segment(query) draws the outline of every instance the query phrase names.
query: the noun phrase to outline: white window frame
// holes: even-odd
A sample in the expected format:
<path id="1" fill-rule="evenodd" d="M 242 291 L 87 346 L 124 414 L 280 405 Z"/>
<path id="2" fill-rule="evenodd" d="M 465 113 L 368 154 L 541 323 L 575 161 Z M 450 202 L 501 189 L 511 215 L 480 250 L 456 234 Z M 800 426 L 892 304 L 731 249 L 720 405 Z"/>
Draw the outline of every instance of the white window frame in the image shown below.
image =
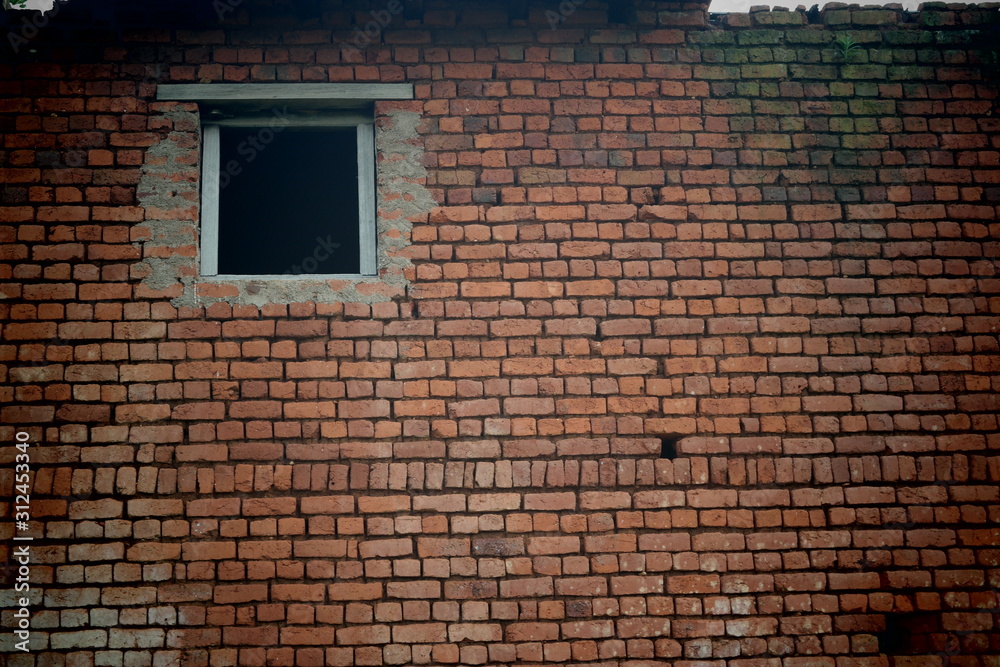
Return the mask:
<path id="1" fill-rule="evenodd" d="M 157 99 L 198 102 L 202 110 L 201 228 L 199 249 L 201 277 L 223 280 L 310 280 L 344 279 L 378 276 L 376 155 L 374 115 L 370 108 L 376 100 L 413 99 L 413 86 L 409 84 L 169 84 L 158 86 Z M 283 105 L 289 122 L 282 127 L 355 127 L 357 142 L 359 233 L 360 243 L 359 274 L 305 274 L 285 275 L 263 274 L 218 274 L 221 160 L 219 135 L 221 127 L 265 128 L 274 119 L 260 110 L 261 105 L 276 107 Z M 224 118 L 216 119 L 207 110 L 222 110 Z M 358 109 L 369 109 L 367 114 Z"/>
<path id="2" fill-rule="evenodd" d="M 219 135 L 221 127 L 238 127 L 253 128 L 266 127 L 269 119 L 250 116 L 204 123 L 202 144 L 203 156 L 201 203 L 201 276 L 225 279 L 285 279 L 308 278 L 312 279 L 345 278 L 377 275 L 376 206 L 374 126 L 373 119 L 354 115 L 332 115 L 311 119 L 294 118 L 285 127 L 336 127 L 355 126 L 357 143 L 359 232 L 360 244 L 360 274 L 306 274 L 286 275 L 264 274 L 218 274 L 221 160 Z"/>

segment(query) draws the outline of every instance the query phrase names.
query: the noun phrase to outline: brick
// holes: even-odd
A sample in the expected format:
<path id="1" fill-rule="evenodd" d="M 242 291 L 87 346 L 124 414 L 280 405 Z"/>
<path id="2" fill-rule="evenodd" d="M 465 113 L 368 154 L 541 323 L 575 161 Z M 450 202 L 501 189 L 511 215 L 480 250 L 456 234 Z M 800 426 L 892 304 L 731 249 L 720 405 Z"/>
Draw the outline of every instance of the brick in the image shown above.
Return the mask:
<path id="1" fill-rule="evenodd" d="M 242 584 L 238 585 L 217 585 L 214 589 L 213 601 L 217 604 L 226 604 L 243 603 L 253 601 L 266 601 L 268 598 L 268 586 L 265 584 Z"/>
<path id="2" fill-rule="evenodd" d="M 381 583 L 337 583 L 328 585 L 328 595 L 331 600 L 344 600 L 348 601 L 369 600 L 378 600 L 382 598 L 383 592 L 383 587 Z"/>
<path id="3" fill-rule="evenodd" d="M 718 593 L 720 589 L 720 576 L 713 574 L 707 575 L 679 575 L 668 577 L 666 582 L 667 588 L 667 592 L 674 595 L 681 594 L 689 595 L 692 594 L 699 594 Z"/>
<path id="4" fill-rule="evenodd" d="M 370 626 L 361 626 L 344 628 L 336 630 L 336 640 L 339 645 L 351 646 L 352 645 L 369 645 L 388 644 L 391 640 L 391 631 L 389 626 L 383 625 L 374 625 Z"/>
<path id="5" fill-rule="evenodd" d="M 632 500 L 630 495 L 625 492 L 582 492 L 579 496 L 579 502 L 581 510 L 619 509 L 623 509 L 631 507 Z"/>
<path id="6" fill-rule="evenodd" d="M 184 560 L 220 560 L 236 557 L 236 542 L 189 542 L 184 544 L 182 552 Z"/>
<path id="7" fill-rule="evenodd" d="M 591 597 L 606 596 L 608 593 L 608 584 L 606 579 L 602 577 L 569 577 L 555 580 L 555 590 L 558 595 Z"/>
<path id="8" fill-rule="evenodd" d="M 448 640 L 448 626 L 444 623 L 422 623 L 414 624 L 393 625 L 392 632 L 393 643 L 401 644 L 440 643 Z"/>
<path id="9" fill-rule="evenodd" d="M 499 493 L 495 494 L 473 494 L 468 497 L 468 511 L 477 513 L 506 511 L 519 509 L 521 505 L 521 498 L 520 494 L 514 493 Z"/>
<path id="10" fill-rule="evenodd" d="M 448 641 L 455 643 L 464 641 L 481 642 L 501 642 L 503 637 L 502 625 L 494 623 L 451 623 L 447 625 Z"/>
<path id="11" fill-rule="evenodd" d="M 638 618 L 620 619 L 616 621 L 617 636 L 626 639 L 630 639 L 638 637 L 665 637 L 670 636 L 670 620 L 665 618 L 646 617 Z"/>
<path id="12" fill-rule="evenodd" d="M 505 633 L 505 639 L 509 642 L 526 642 L 549 641 L 554 640 L 559 638 L 559 625 L 555 623 L 533 622 L 523 622 L 521 623 L 513 623 L 507 626 Z"/>
<path id="13" fill-rule="evenodd" d="M 350 496 L 327 496 L 325 497 L 308 497 L 302 498 L 300 508 L 302 513 L 307 514 L 321 514 L 325 515 L 330 514 L 353 513 L 355 507 L 354 498 Z"/>
<path id="14" fill-rule="evenodd" d="M 362 558 L 389 558 L 412 554 L 413 552 L 413 543 L 411 539 L 405 538 L 397 539 L 371 540 L 362 542 L 359 546 L 359 552 Z"/>
<path id="15" fill-rule="evenodd" d="M 575 493 L 569 492 L 564 493 L 551 493 L 525 494 L 524 499 L 524 510 L 530 510 L 554 511 L 563 510 L 575 510 L 577 498 Z"/>
<path id="16" fill-rule="evenodd" d="M 441 593 L 441 583 L 436 581 L 413 581 L 411 582 L 391 582 L 386 584 L 386 594 L 389 598 L 412 599 L 435 599 L 440 597 Z"/>
<path id="17" fill-rule="evenodd" d="M 580 553 L 580 537 L 575 537 L 567 536 L 565 537 L 537 537 L 529 538 L 527 543 L 528 553 L 532 555 L 546 555 Z"/>
<path id="18" fill-rule="evenodd" d="M 551 596 L 554 590 L 552 579 L 547 577 L 542 578 L 522 579 L 509 579 L 500 581 L 500 595 L 505 598 L 536 597 Z"/>
<path id="19" fill-rule="evenodd" d="M 276 600 L 302 602 L 321 602 L 325 599 L 326 587 L 322 584 L 271 584 L 271 599 Z"/>
<path id="20" fill-rule="evenodd" d="M 458 538 L 454 539 L 444 538 L 425 538 L 421 537 L 418 541 L 418 554 L 423 558 L 448 556 L 467 556 L 471 554 L 471 544 L 469 538 Z"/>
<path id="21" fill-rule="evenodd" d="M 635 535 L 625 534 L 608 536 L 585 536 L 585 551 L 590 552 L 608 553 L 625 552 L 633 552 L 636 550 L 637 540 Z"/>
<path id="22" fill-rule="evenodd" d="M 659 576 L 613 576 L 611 579 L 611 593 L 616 596 L 643 595 L 663 593 L 664 589 L 663 577 Z"/>
<path id="23" fill-rule="evenodd" d="M 691 551 L 691 536 L 686 533 L 672 533 L 670 534 L 645 534 L 639 536 L 638 543 L 640 551 L 668 551 L 672 552 Z"/>
<path id="24" fill-rule="evenodd" d="M 498 589 L 497 582 L 477 580 L 469 581 L 458 581 L 452 580 L 445 583 L 444 597 L 448 599 L 471 600 L 482 600 L 496 598 Z"/>
<path id="25" fill-rule="evenodd" d="M 239 627 L 223 627 L 223 643 L 232 646 L 267 646 L 275 644 L 278 639 L 278 627 L 259 628 Z"/>
<path id="26" fill-rule="evenodd" d="M 523 539 L 519 538 L 475 538 L 473 541 L 473 551 L 476 555 L 485 556 L 513 556 L 525 554 L 525 548 Z"/>

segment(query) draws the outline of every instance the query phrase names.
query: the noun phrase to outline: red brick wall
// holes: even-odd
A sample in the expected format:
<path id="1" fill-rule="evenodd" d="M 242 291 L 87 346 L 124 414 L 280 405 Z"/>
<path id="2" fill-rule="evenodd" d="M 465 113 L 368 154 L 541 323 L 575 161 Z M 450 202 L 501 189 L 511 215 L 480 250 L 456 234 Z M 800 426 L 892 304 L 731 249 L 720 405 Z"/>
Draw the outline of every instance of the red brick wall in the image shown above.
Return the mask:
<path id="1" fill-rule="evenodd" d="M 348 15 L 329 6 L 320 19 L 238 4 L 221 26 L 125 31 L 82 63 L 66 46 L 86 38 L 54 23 L 0 71 L 2 291 L 4 501 L 12 496 L 16 431 L 31 439 L 32 652 L 9 656 L 8 665 L 247 665 L 572 664 L 766 667 L 993 666 L 1000 655 L 998 435 L 998 121 L 994 118 L 996 9 L 934 4 L 921 13 L 833 8 L 811 19 L 801 12 L 763 12 L 706 22 L 696 9 L 646 3 L 625 25 L 609 23 L 602 5 L 580 7 L 553 31 L 541 5 L 511 19 L 503 4 L 480 9 L 428 2 L 421 16 L 396 22 L 364 59 L 342 60 Z M 143 221 L 164 214 L 139 207 L 141 169 L 156 157 L 145 148 L 170 135 L 198 144 L 195 128 L 172 126 L 153 102 L 156 81 L 408 81 L 418 100 L 379 108 L 419 111 L 427 187 L 441 207 L 413 221 L 409 285 L 389 302 L 184 306 L 142 285 Z M 831 41 L 846 33 L 864 47 L 844 59 Z M 661 437 L 678 437 L 676 458 L 660 458 Z M 7 568 L 4 601 L 11 602 L 16 567 Z"/>

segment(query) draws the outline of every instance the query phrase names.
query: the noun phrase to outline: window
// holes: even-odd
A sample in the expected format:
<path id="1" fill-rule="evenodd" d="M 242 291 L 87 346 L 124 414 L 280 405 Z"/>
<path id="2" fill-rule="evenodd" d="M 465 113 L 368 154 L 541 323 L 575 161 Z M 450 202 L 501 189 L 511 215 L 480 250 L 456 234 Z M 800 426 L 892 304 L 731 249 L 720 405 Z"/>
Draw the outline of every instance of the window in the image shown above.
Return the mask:
<path id="1" fill-rule="evenodd" d="M 203 128 L 202 251 L 201 274 L 206 276 L 375 275 L 376 269 L 373 119 L 343 114 L 324 114 L 317 118 L 292 117 L 278 109 L 281 118 L 261 119 L 248 116 L 206 121 Z"/>
<path id="2" fill-rule="evenodd" d="M 410 84 L 194 84 L 159 86 L 158 99 L 199 102 L 202 126 L 202 153 L 200 273 L 203 277 L 272 279 L 295 277 L 334 278 L 378 275 L 377 211 L 374 101 L 388 99 L 413 99 Z"/>

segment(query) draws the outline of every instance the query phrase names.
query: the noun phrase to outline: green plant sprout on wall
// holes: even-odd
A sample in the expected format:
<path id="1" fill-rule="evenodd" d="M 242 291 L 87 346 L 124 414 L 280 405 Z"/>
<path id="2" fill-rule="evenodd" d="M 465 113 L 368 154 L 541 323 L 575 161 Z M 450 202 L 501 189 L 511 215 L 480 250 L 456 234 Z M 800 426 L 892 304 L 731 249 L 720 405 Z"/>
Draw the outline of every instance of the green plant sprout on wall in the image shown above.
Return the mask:
<path id="1" fill-rule="evenodd" d="M 4 0 L 4 9 L 24 9 L 26 5 L 28 0 Z"/>
<path id="2" fill-rule="evenodd" d="M 853 52 L 861 50 L 863 48 L 848 35 L 845 35 L 834 42 L 844 60 L 847 60 Z"/>

